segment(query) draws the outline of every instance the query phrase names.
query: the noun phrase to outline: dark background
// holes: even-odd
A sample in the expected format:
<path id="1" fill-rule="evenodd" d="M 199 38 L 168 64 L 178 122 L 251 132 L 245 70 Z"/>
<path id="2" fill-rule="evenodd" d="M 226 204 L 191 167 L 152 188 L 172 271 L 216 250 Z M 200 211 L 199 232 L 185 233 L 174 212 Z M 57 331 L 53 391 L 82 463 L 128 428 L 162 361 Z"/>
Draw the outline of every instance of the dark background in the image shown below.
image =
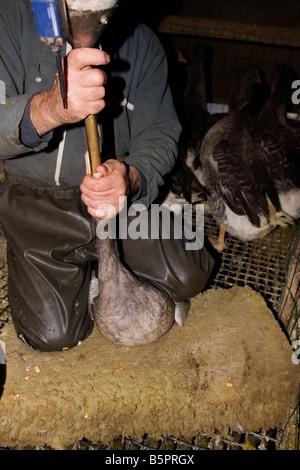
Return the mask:
<path id="1" fill-rule="evenodd" d="M 207 83 L 207 100 L 216 103 L 227 104 L 233 77 L 238 69 L 251 62 L 259 66 L 265 74 L 266 80 L 270 82 L 276 64 L 284 62 L 292 66 L 295 71 L 295 78 L 300 79 L 300 50 L 299 46 L 300 20 L 300 0 L 161 0 L 126 0 L 126 6 L 130 5 L 131 16 L 137 16 L 156 31 L 169 51 L 171 47 L 179 49 L 189 61 L 189 58 L 194 44 L 200 41 L 208 47 L 210 58 L 206 72 L 209 79 Z M 161 33 L 159 25 L 161 20 L 168 15 L 198 19 L 201 25 L 201 19 L 206 18 L 228 22 L 238 22 L 247 25 L 258 25 L 273 26 L 274 30 L 270 35 L 275 38 L 280 36 L 280 28 L 292 28 L 291 38 L 298 36 L 295 45 L 277 45 L 271 41 L 267 43 L 259 37 L 247 41 L 235 36 L 231 39 L 216 37 L 212 34 L 206 34 L 195 36 L 188 34 Z M 290 105 L 290 112 L 299 112 L 299 106 Z M 172 79 L 176 81 L 176 71 L 172 68 Z"/>
<path id="2" fill-rule="evenodd" d="M 244 22 L 298 28 L 300 27 L 300 0 L 198 0 L 127 0 L 127 5 L 130 3 L 136 11 L 138 11 L 146 17 L 153 16 L 168 15 L 193 16 Z"/>

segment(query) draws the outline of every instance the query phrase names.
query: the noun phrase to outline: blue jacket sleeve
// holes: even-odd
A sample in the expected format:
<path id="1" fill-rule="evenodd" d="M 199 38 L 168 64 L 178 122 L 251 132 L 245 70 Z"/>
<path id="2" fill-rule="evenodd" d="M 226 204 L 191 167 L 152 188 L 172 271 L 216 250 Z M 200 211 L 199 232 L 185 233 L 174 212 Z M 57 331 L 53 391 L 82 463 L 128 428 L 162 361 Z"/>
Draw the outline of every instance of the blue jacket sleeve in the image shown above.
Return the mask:
<path id="1" fill-rule="evenodd" d="M 0 157 L 6 158 L 28 152 L 28 148 L 20 139 L 20 123 L 23 117 L 26 106 L 32 95 L 24 90 L 24 85 L 26 73 L 21 55 L 22 25 L 22 8 L 28 7 L 23 1 L 20 8 L 15 7 L 15 2 L 2 1 L 0 4 L 0 79 L 4 85 L 6 94 L 6 102 L 0 105 Z M 41 150 L 49 143 L 42 140 L 31 150 Z"/>
<path id="2" fill-rule="evenodd" d="M 23 116 L 19 125 L 20 136 L 20 140 L 26 147 L 31 148 L 35 148 L 44 142 L 48 142 L 53 136 L 53 131 L 47 133 L 42 136 L 38 135 L 31 121 L 30 116 L 30 106 L 32 98 L 30 98 L 27 103 L 24 112 Z"/>

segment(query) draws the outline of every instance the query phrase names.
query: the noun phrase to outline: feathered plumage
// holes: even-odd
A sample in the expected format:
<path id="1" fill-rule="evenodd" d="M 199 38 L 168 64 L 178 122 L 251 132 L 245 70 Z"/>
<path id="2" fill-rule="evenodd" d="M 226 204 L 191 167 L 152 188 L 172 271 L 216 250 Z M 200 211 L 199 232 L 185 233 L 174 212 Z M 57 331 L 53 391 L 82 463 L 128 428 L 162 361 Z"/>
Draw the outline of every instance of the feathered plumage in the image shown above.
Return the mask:
<path id="1" fill-rule="evenodd" d="M 145 280 L 137 277 L 126 268 L 120 258 L 116 240 L 109 236 L 103 239 L 99 237 L 97 241 L 98 263 L 98 277 L 93 278 L 90 295 L 90 310 L 96 324 L 105 338 L 116 344 L 130 346 L 134 346 L 151 343 L 166 333 L 172 326 L 175 321 L 181 325 L 185 320 L 189 309 L 189 301 L 174 302 L 168 294 L 158 289 Z M 105 219 L 97 223 L 106 225 Z"/>
<path id="2" fill-rule="evenodd" d="M 281 203 L 282 209 L 288 214 L 294 218 L 300 217 L 300 177 L 299 172 L 300 150 L 300 130 L 288 124 L 286 114 L 287 106 L 287 102 L 290 97 L 291 88 L 291 84 L 293 80 L 293 70 L 289 65 L 281 64 L 275 68 L 273 78 L 271 85 L 271 95 L 261 111 L 256 124 L 254 134 L 255 140 L 260 143 L 264 150 L 275 181 Z"/>
<path id="3" fill-rule="evenodd" d="M 207 190 L 201 183 L 187 163 L 185 162 L 185 158 L 183 159 L 179 158 L 173 170 L 165 179 L 166 184 L 165 188 L 168 192 L 160 197 L 159 202 L 170 206 L 173 204 L 178 204 L 182 207 L 183 205 L 188 203 L 190 204 L 203 202 L 207 200 Z"/>
<path id="4" fill-rule="evenodd" d="M 243 240 L 251 240 L 265 235 L 276 226 L 281 208 L 276 188 L 266 155 L 260 144 L 253 139 L 253 133 L 257 117 L 266 99 L 265 87 L 260 83 L 256 82 L 252 84 L 252 96 L 250 100 L 243 108 L 232 111 L 208 131 L 202 143 L 200 156 L 202 165 L 204 182 L 210 194 L 208 199 L 210 208 L 214 217 L 221 228 L 222 236 L 214 246 L 219 250 L 224 249 L 224 224 L 229 233 Z"/>

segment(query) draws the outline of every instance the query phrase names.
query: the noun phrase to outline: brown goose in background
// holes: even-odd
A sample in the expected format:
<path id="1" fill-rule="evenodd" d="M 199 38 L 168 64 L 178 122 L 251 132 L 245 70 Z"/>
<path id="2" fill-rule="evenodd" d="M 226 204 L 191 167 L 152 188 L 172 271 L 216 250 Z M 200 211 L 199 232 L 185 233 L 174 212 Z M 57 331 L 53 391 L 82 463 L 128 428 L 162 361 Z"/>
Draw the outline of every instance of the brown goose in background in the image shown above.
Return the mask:
<path id="1" fill-rule="evenodd" d="M 184 100 L 185 118 L 183 122 L 184 132 L 186 135 L 186 144 L 189 150 L 186 161 L 188 165 L 195 173 L 201 183 L 203 184 L 201 165 L 200 151 L 203 139 L 209 129 L 228 113 L 223 113 L 209 114 L 207 107 L 207 82 L 206 73 L 209 54 L 209 48 L 200 42 L 195 44 L 192 50 L 190 63 L 188 64 L 187 85 L 184 95 Z M 257 82 L 262 83 L 265 88 L 265 99 L 267 99 L 269 91 L 263 81 L 262 72 L 256 65 L 249 63 L 236 71 L 232 81 L 232 87 L 228 98 L 229 106 L 229 111 L 234 111 L 240 109 L 247 104 L 251 97 L 253 83 Z"/>
<path id="2" fill-rule="evenodd" d="M 173 204 L 178 204 L 181 208 L 185 204 L 201 203 L 207 201 L 207 190 L 201 183 L 192 170 L 188 165 L 188 157 L 184 156 L 184 160 L 180 160 L 180 156 L 173 171 L 169 175 L 165 177 L 166 184 L 164 189 L 165 191 L 156 202 L 169 206 Z"/>
<path id="3" fill-rule="evenodd" d="M 270 93 L 269 88 L 265 83 L 262 70 L 256 65 L 252 63 L 248 63 L 245 65 L 237 69 L 233 78 L 232 79 L 232 86 L 230 91 L 229 102 L 229 111 L 234 111 L 242 108 L 248 103 L 252 96 L 253 92 L 253 84 L 257 82 L 262 84 L 265 88 L 265 101 L 268 98 Z"/>
<path id="4" fill-rule="evenodd" d="M 192 49 L 189 60 L 180 59 L 181 64 L 185 62 L 186 74 L 186 85 L 182 100 L 176 100 L 183 129 L 180 144 L 178 161 L 173 171 L 167 178 L 167 186 L 170 192 L 159 201 L 166 204 L 181 203 L 202 203 L 207 201 L 208 193 L 203 184 L 200 155 L 200 150 L 203 138 L 209 129 L 219 120 L 224 117 L 225 113 L 210 114 L 207 109 L 207 72 L 209 68 L 210 48 L 201 42 L 196 42 Z M 261 81 L 260 77 L 261 71 L 254 65 L 248 64 L 243 68 L 237 71 L 233 81 L 233 85 L 229 104 L 231 111 L 243 107 L 250 98 L 252 82 Z M 176 50 L 177 56 L 181 56 L 180 51 Z"/>
<path id="5" fill-rule="evenodd" d="M 249 102 L 242 108 L 230 112 L 210 129 L 203 140 L 200 153 L 203 172 L 204 184 L 210 194 L 208 200 L 210 209 L 220 228 L 219 240 L 209 239 L 217 251 L 221 251 L 226 247 L 225 238 L 225 231 L 242 240 L 252 240 L 264 236 L 281 223 L 282 214 L 277 192 L 266 155 L 260 144 L 253 139 L 253 132 L 256 119 L 266 99 L 266 90 L 262 83 L 255 81 L 252 85 L 252 96 Z"/>
<path id="6" fill-rule="evenodd" d="M 300 177 L 299 173 L 300 151 L 300 128 L 289 124 L 286 116 L 288 100 L 290 99 L 291 91 L 291 85 L 293 81 L 293 70 L 288 64 L 279 64 L 274 70 L 271 86 L 271 95 L 261 111 L 259 115 L 255 129 L 255 140 L 261 144 L 266 153 L 271 170 L 272 170 L 282 209 L 285 212 L 295 219 L 300 218 Z"/>
<path id="7" fill-rule="evenodd" d="M 109 231 L 106 238 L 99 237 L 100 232 L 97 228 L 98 277 L 92 278 L 90 292 L 90 312 L 98 328 L 106 339 L 118 345 L 136 346 L 153 342 L 168 332 L 175 321 L 181 326 L 186 319 L 189 308 L 189 301 L 175 302 L 164 292 L 156 288 L 146 281 L 132 274 L 123 264 L 120 259 L 117 243 Z M 97 221 L 98 226 L 106 226 L 107 220 Z"/>

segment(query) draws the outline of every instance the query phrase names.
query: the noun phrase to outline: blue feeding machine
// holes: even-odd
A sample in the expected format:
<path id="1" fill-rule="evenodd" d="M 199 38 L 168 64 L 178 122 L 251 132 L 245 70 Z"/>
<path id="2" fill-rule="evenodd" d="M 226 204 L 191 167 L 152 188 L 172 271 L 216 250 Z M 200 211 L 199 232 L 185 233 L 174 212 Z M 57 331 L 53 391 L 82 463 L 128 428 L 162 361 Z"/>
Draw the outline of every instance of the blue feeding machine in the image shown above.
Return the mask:
<path id="1" fill-rule="evenodd" d="M 65 0 L 31 0 L 37 29 L 42 43 L 50 46 L 55 55 L 60 83 L 60 87 L 64 108 L 67 106 L 66 99 L 66 93 L 63 68 L 62 67 L 61 52 L 68 35 L 68 27 L 66 9 Z"/>

